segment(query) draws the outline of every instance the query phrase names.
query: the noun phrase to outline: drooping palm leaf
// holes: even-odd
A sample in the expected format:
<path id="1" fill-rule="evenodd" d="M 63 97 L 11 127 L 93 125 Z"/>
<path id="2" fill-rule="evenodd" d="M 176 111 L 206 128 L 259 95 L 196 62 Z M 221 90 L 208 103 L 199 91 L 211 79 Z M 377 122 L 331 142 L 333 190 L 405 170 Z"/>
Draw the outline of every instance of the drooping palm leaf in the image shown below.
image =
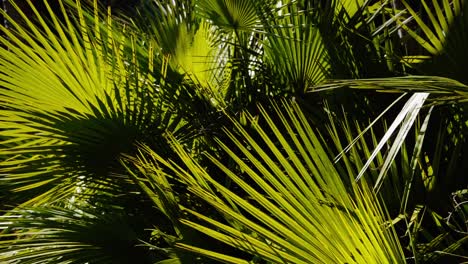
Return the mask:
<path id="1" fill-rule="evenodd" d="M 385 92 L 429 92 L 435 94 L 451 94 L 460 95 L 466 97 L 466 93 L 468 92 L 468 86 L 456 80 L 437 76 L 407 76 L 403 77 L 383 78 L 358 79 L 356 80 L 330 80 L 326 83 L 310 88 L 310 91 L 319 91 L 329 89 L 333 89 L 341 87 L 347 87 L 357 89 L 370 89 Z"/>

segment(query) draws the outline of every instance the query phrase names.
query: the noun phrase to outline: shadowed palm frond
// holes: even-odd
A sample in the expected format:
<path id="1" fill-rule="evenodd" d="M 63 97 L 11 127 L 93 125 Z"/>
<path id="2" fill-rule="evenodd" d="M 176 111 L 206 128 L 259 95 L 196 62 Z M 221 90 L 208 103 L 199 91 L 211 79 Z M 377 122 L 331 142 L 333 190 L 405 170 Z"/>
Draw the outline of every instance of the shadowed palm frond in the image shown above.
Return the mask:
<path id="1" fill-rule="evenodd" d="M 430 1 L 422 0 L 421 3 L 423 8 L 420 12 L 416 12 L 407 1 L 403 0 L 401 1 L 409 14 L 411 19 L 415 21 L 421 32 L 418 33 L 405 24 L 412 20 L 406 19 L 406 23 L 401 21 L 397 20 L 405 31 L 411 36 L 423 47 L 431 54 L 436 55 L 444 52 L 444 47 L 446 43 L 447 35 L 456 28 L 452 28 L 455 19 L 462 14 L 463 6 L 463 1 L 459 0 L 449 1 L 450 0 L 436 1 Z M 426 21 L 422 18 L 422 13 L 426 14 L 428 18 Z"/>
<path id="2" fill-rule="evenodd" d="M 463 113 L 467 95 L 466 85 L 447 78 L 423 76 L 409 76 L 397 78 L 353 80 L 335 80 L 322 86 L 326 90 L 330 88 L 346 87 L 360 89 L 373 89 L 383 92 L 415 92 L 403 106 L 389 127 L 385 127 L 382 138 L 377 138 L 372 132 L 376 123 L 396 102 L 389 107 L 364 129 L 358 129 L 359 135 L 354 138 L 353 133 L 346 132 L 347 142 L 342 145 L 335 126 L 331 127 L 330 131 L 335 134 L 334 141 L 340 153 L 335 160 L 344 159 L 345 171 L 358 177 L 365 175 L 374 181 L 374 188 L 381 196 L 392 212 L 393 224 L 398 223 L 402 230 L 414 230 L 404 234 L 409 240 L 409 246 L 415 258 L 446 262 L 461 260 L 461 254 L 466 251 L 466 245 L 461 235 L 452 231 L 452 226 L 443 224 L 439 216 L 447 213 L 450 193 L 455 191 L 458 184 L 465 183 L 464 176 L 457 173 L 464 162 L 462 149 L 465 144 L 466 120 Z M 421 208 L 440 219 L 430 222 L 417 215 Z M 414 146 L 412 152 L 408 152 L 403 144 L 408 143 Z M 444 255 L 442 250 L 446 247 L 452 253 Z M 412 129 L 415 134 L 414 140 L 408 131 Z M 366 142 L 370 136 L 372 143 L 369 147 Z M 437 140 L 429 141 L 424 138 L 437 138 Z M 440 121 L 440 130 L 434 127 Z M 363 136 L 370 130 L 371 135 Z M 399 99 L 403 98 L 408 93 L 404 93 Z M 447 133 L 453 135 L 447 138 Z M 438 229 L 434 230 L 434 224 Z"/>
<path id="3" fill-rule="evenodd" d="M 415 92 L 408 100 L 382 138 L 356 178 L 357 181 L 368 168 L 377 154 L 384 146 L 399 126 L 401 127 L 397 135 L 397 141 L 393 142 L 390 153 L 387 157 L 375 186 L 378 189 L 386 172 L 405 139 L 408 132 L 415 120 L 420 110 L 424 105 L 429 94 L 440 95 L 435 98 L 433 103 L 450 103 L 455 101 L 462 102 L 466 101 L 468 96 L 468 87 L 458 81 L 441 77 L 419 76 L 410 76 L 406 77 L 402 77 L 375 79 L 349 80 L 335 80 L 331 81 L 327 84 L 317 86 L 312 88 L 314 92 L 345 87 L 356 89 L 370 89 L 385 92 Z M 346 147 L 342 153 L 347 151 L 350 147 Z M 412 167 L 416 166 L 413 158 Z"/>
<path id="4" fill-rule="evenodd" d="M 425 51 L 431 55 L 430 59 L 426 58 L 413 65 L 424 74 L 429 75 L 435 75 L 447 77 L 455 79 L 463 83 L 467 84 L 468 80 L 466 72 L 468 58 L 464 49 L 468 44 L 468 15 L 467 17 L 468 5 L 462 0 L 453 0 L 433 1 L 425 0 L 421 1 L 422 9 L 418 11 L 413 8 L 408 1 L 402 1 L 409 17 L 402 21 L 401 17 L 396 19 L 398 23 Z M 426 54 L 416 53 L 412 51 L 413 56 L 423 58 Z M 417 27 L 411 25 L 413 22 Z"/>
<path id="5" fill-rule="evenodd" d="M 157 260 L 167 259 L 172 253 L 163 250 L 150 252 L 144 247 L 140 239 L 144 239 L 144 234 L 139 233 L 139 226 L 131 222 L 123 210 L 108 210 L 111 208 L 100 208 L 77 210 L 66 209 L 57 207 L 51 207 L 45 208 L 38 207 L 26 209 L 18 209 L 10 212 L 6 215 L 0 216 L 0 262 L 5 264 L 22 263 L 89 263 L 130 263 L 134 262 L 141 263 L 153 263 Z M 146 231 L 147 238 L 150 232 Z"/>

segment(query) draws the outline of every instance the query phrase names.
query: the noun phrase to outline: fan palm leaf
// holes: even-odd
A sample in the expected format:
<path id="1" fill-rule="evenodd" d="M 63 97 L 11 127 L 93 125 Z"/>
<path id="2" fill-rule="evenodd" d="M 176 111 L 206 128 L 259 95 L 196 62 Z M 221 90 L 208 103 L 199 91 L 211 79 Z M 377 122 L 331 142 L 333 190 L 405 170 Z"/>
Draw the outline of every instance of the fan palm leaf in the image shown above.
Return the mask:
<path id="1" fill-rule="evenodd" d="M 272 116 L 260 107 L 262 121 L 266 121 L 265 127 L 258 124 L 252 116 L 248 117 L 249 124 L 257 136 L 247 131 L 240 123 L 232 121 L 237 133 L 226 131 L 233 145 L 229 147 L 223 142 L 218 141 L 221 147 L 238 165 L 242 174 L 229 168 L 213 156 L 207 154 L 210 160 L 237 185 L 247 194 L 241 196 L 217 182 L 201 165 L 187 154 L 177 141 L 172 141 L 187 170 L 152 153 L 159 163 L 169 168 L 172 174 L 187 184 L 188 190 L 195 196 L 214 207 L 218 212 L 226 218 L 227 224 L 210 218 L 187 208 L 181 207 L 181 211 L 193 216 L 189 220 L 182 217 L 181 222 L 231 246 L 273 262 L 282 263 L 328 263 L 332 262 L 369 263 L 405 262 L 404 257 L 392 230 L 384 227 L 385 215 L 372 192 L 364 185 L 355 184 L 346 187 L 319 139 L 296 104 L 287 102 L 275 107 L 280 123 L 273 122 Z M 245 263 L 246 260 L 224 256 L 212 251 L 202 249 L 198 246 L 191 245 L 189 240 L 176 246 L 220 260 L 236 263 Z M 153 171 L 160 171 L 161 167 L 153 165 Z M 274 136 L 268 136 L 270 130 Z"/>
<path id="2" fill-rule="evenodd" d="M 266 32 L 265 51 L 265 56 L 264 60 L 281 79 L 279 80 L 293 93 L 297 92 L 302 93 L 308 87 L 320 83 L 326 78 L 330 76 L 328 59 L 329 59 L 323 42 L 321 33 L 316 21 L 308 13 L 315 10 L 304 10 L 295 2 L 287 2 L 276 9 L 268 11 L 264 10 L 264 14 L 262 18 L 264 30 Z M 273 12 L 281 12 L 280 17 Z"/>
<path id="3" fill-rule="evenodd" d="M 257 3 L 251 1 L 241 0 L 202 0 L 197 3 L 197 10 L 201 15 L 203 17 L 212 21 L 212 23 L 220 27 L 227 29 L 246 31 L 251 31 L 259 27 L 259 19 L 257 13 L 257 5 L 262 4 L 267 4 L 269 1 L 260 1 Z"/>
<path id="4" fill-rule="evenodd" d="M 0 114 L 2 126 L 1 136 L 2 144 L 1 155 L 6 158 L 1 161 L 2 189 L 14 192 L 39 188 L 42 193 L 52 189 L 70 193 L 77 178 L 86 175 L 85 180 L 100 182 L 107 181 L 110 172 L 117 167 L 119 154 L 132 151 L 134 142 L 138 140 L 158 145 L 164 150 L 165 140 L 160 136 L 166 129 L 176 130 L 184 124 L 180 118 L 174 118 L 157 96 L 158 82 L 158 73 L 153 74 L 153 58 L 147 63 L 149 68 L 143 69 L 137 63 L 136 43 L 130 35 L 126 36 L 117 30 L 110 17 L 102 16 L 94 0 L 95 7 L 89 11 L 78 2 L 68 8 L 60 1 L 64 21 L 60 21 L 57 14 L 47 6 L 52 23 L 47 23 L 30 2 L 31 9 L 36 13 L 34 18 L 27 17 L 21 10 L 17 10 L 22 17 L 22 24 L 9 18 L 7 13 L 2 13 L 9 21 L 9 27 L 0 27 L 3 34 L 0 38 L 2 45 L 0 49 L 2 71 L 0 75 L 0 103 L 2 107 Z M 115 187 L 115 181 L 109 184 Z M 33 23 L 33 18 L 39 22 Z"/>

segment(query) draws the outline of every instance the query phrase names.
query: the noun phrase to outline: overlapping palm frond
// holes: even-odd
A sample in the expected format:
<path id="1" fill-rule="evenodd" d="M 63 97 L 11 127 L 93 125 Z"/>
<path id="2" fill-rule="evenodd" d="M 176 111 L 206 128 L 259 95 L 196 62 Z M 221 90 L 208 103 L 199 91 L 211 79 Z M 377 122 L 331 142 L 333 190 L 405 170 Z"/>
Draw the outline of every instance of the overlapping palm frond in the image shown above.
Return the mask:
<path id="1" fill-rule="evenodd" d="M 387 141 L 386 151 L 377 153 L 370 166 L 365 172 L 365 178 L 370 179 L 371 183 L 376 183 L 382 173 L 386 174 L 385 182 L 379 184 L 379 196 L 387 208 L 393 224 L 398 231 L 402 241 L 408 250 L 412 251 L 413 258 L 424 263 L 441 263 L 459 260 L 466 250 L 466 243 L 462 235 L 455 232 L 456 228 L 444 220 L 440 216 L 451 210 L 449 199 L 448 186 L 453 185 L 457 178 L 452 167 L 459 163 L 460 149 L 461 142 L 455 147 L 439 142 L 428 142 L 424 144 L 424 137 L 431 137 L 433 133 L 428 127 L 430 117 L 434 119 L 432 112 L 439 112 L 432 107 L 427 112 L 424 120 L 415 124 L 415 139 L 413 140 L 410 133 L 402 144 L 399 157 L 393 157 L 389 159 L 392 140 L 400 140 L 396 137 Z M 361 125 L 356 119 L 351 123 L 345 115 L 330 115 L 330 125 L 329 130 L 338 151 L 345 150 L 346 152 L 339 155 L 341 161 L 335 160 L 340 172 L 359 176 L 365 163 L 369 161 L 373 154 L 372 150 L 380 143 L 374 132 L 382 130 L 373 127 L 364 135 Z M 441 172 L 443 162 L 440 148 L 446 148 L 443 153 L 453 153 L 450 157 L 450 167 Z M 437 149 L 434 159 L 429 160 L 427 152 L 434 143 Z M 453 211 L 454 219 L 458 219 L 461 215 Z M 353 139 L 354 134 L 359 134 L 360 137 Z M 414 143 L 413 149 L 406 147 Z M 386 171 L 385 167 L 390 161 L 390 165 Z M 442 133 L 439 138 L 445 138 Z M 462 137 L 457 137 L 460 141 Z M 348 142 L 353 142 L 347 146 Z"/>
<path id="2" fill-rule="evenodd" d="M 218 69 L 216 72 L 218 77 L 224 76 L 224 81 L 221 86 L 217 90 L 222 92 L 226 102 L 235 112 L 256 101 L 257 95 L 263 96 L 263 87 L 257 87 L 255 77 L 259 66 L 261 69 L 262 43 L 263 36 L 259 31 L 262 27 L 258 17 L 259 5 L 272 5 L 267 0 L 258 1 L 221 1 L 215 0 L 213 1 L 198 1 L 195 10 L 198 17 L 211 25 L 211 29 L 216 33 L 214 40 L 214 48 L 218 50 L 217 57 L 221 59 L 213 64 L 214 68 L 224 69 L 221 75 Z"/>
<path id="3" fill-rule="evenodd" d="M 322 36 L 325 47 L 330 57 L 329 63 L 332 78 L 367 78 L 388 76 L 392 76 L 396 73 L 400 74 L 405 72 L 405 69 L 401 67 L 400 59 L 405 53 L 400 50 L 398 37 L 391 35 L 389 30 L 382 30 L 382 25 L 386 25 L 392 17 L 393 13 L 390 7 L 389 1 L 380 1 L 378 2 L 365 0 L 349 1 L 333 0 L 335 1 L 318 1 L 312 4 L 309 16 L 314 17 Z"/>
<path id="4" fill-rule="evenodd" d="M 174 146 L 185 165 L 181 166 L 168 161 L 149 151 L 159 165 L 146 163 L 146 168 L 152 168 L 147 175 L 167 176 L 164 168 L 186 184 L 189 191 L 196 197 L 212 206 L 224 217 L 225 221 L 216 220 L 193 210 L 182 206 L 180 210 L 190 216 L 180 218 L 181 223 L 187 225 L 231 246 L 268 261 L 279 263 L 326 263 L 330 262 L 367 263 L 384 263 L 391 262 L 404 263 L 405 260 L 397 240 L 391 228 L 385 227 L 385 214 L 366 184 L 345 185 L 343 181 L 344 175 L 339 175 L 321 142 L 296 104 L 286 102 L 275 106 L 275 114 L 269 113 L 260 107 L 261 114 L 260 121 L 249 115 L 248 124 L 252 130 L 248 133 L 245 127 L 236 121 L 232 121 L 236 131 L 226 130 L 233 145 L 218 141 L 221 147 L 238 166 L 239 170 L 231 170 L 221 161 L 207 153 L 210 160 L 242 190 L 242 195 L 222 185 L 196 161 L 186 153 L 177 141 L 173 141 Z M 247 263 L 248 259 L 237 258 L 202 248 L 185 241 L 176 246 L 229 263 Z M 149 188 L 144 188 L 150 196 L 159 195 Z M 274 115 L 282 121 L 275 123 L 272 119 Z M 152 176 L 148 176 L 148 184 L 153 184 Z M 257 122 L 265 122 L 264 127 Z"/>
<path id="5" fill-rule="evenodd" d="M 354 0 L 350 1 L 344 0 L 339 0 L 334 4 L 335 6 L 335 12 L 338 13 L 346 12 L 346 16 L 350 18 L 352 18 L 355 14 L 359 12 L 369 4 L 369 1 L 365 0 Z"/>
<path id="6" fill-rule="evenodd" d="M 9 27 L 0 26 L 0 197 L 3 207 L 23 205 L 0 216 L 3 232 L 0 236 L 0 262 L 17 263 L 75 262 L 132 263 L 139 257 L 171 263 L 209 262 L 194 255 L 204 255 L 221 262 L 242 263 L 262 261 L 284 263 L 356 263 L 405 262 L 403 254 L 423 262 L 446 261 L 441 256 L 456 255 L 458 261 L 466 251 L 464 176 L 466 129 L 463 104 L 468 96 L 465 73 L 466 5 L 462 0 L 422 0 L 420 10 L 402 0 L 403 6 L 395 5 L 396 1 L 344 0 L 325 1 L 165 0 L 147 0 L 130 19 L 122 14 L 118 19 L 96 1 L 59 0 L 60 10 L 55 10 L 44 0 L 46 14 L 36 9 L 33 1 L 28 0 L 33 16 L 28 15 L 12 0 L 8 0 L 18 12 L 14 19 L 4 12 Z M 323 122 L 317 122 L 313 130 L 306 120 L 322 110 L 322 94 L 331 94 L 338 100 L 326 110 L 333 116 L 348 102 L 352 107 L 357 128 L 345 130 L 345 142 L 333 128 L 327 131 Z M 409 98 L 389 126 L 363 128 L 361 120 L 378 115 L 373 125 L 384 115 L 368 111 L 371 105 L 383 105 L 377 97 L 367 96 L 375 91 L 404 93 L 393 106 Z M 408 55 L 422 55 L 410 47 L 411 39 L 401 33 L 405 31 L 433 58 L 416 64 Z M 273 97 L 293 97 L 308 109 L 304 115 L 296 103 L 262 104 Z M 445 77 L 417 76 L 385 78 L 417 71 Z M 376 190 L 391 213 L 391 222 L 375 195 Z M 449 208 L 438 197 L 453 197 L 456 204 Z M 332 160 L 336 150 L 325 144 L 336 143 L 342 161 Z M 457 113 L 439 117 L 441 107 Z M 151 241 L 142 230 L 152 227 L 154 231 Z M 144 240 L 147 249 L 137 248 L 136 238 Z M 434 132 L 433 119 L 440 121 L 441 130 Z M 361 136 L 372 129 L 377 133 L 365 139 Z M 437 139 L 435 144 L 424 143 L 428 136 Z M 408 250 L 402 253 L 398 235 Z M 108 254 L 114 245 L 120 255 Z M 342 87 L 366 91 L 351 93 Z M 126 230 L 122 233 L 112 233 L 116 229 Z M 147 252 L 149 246 L 158 256 Z M 99 240 L 100 235 L 113 241 Z"/>
<path id="7" fill-rule="evenodd" d="M 143 54 L 143 58 L 155 56 L 162 58 L 167 62 L 167 67 L 163 69 L 171 82 L 166 82 L 159 89 L 160 95 L 169 106 L 171 111 L 174 111 L 190 120 L 200 123 L 198 129 L 203 130 L 203 124 L 207 124 L 206 120 L 216 119 L 216 112 L 227 106 L 226 93 L 230 84 L 232 67 L 229 46 L 222 40 L 225 36 L 218 28 L 204 19 L 195 9 L 195 3 L 191 1 L 151 1 L 138 9 L 138 15 L 134 17 L 124 17 L 124 21 L 130 21 L 132 30 L 143 40 L 142 46 L 150 45 L 152 53 Z"/>
<path id="8" fill-rule="evenodd" d="M 261 1 L 201 1 L 196 9 L 203 19 L 207 19 L 223 33 L 219 47 L 228 48 L 232 65 L 232 81 L 227 97 L 234 99 L 240 97 L 252 101 L 256 94 L 275 95 L 284 93 L 297 92 L 302 93 L 305 87 L 319 82 L 328 76 L 327 56 L 322 42 L 320 33 L 314 20 L 308 15 L 314 11 L 297 1 L 287 2 Z M 256 91 L 251 86 L 258 86 Z"/>
<path id="9" fill-rule="evenodd" d="M 455 20 L 458 16 L 462 15 L 463 1 L 459 0 L 451 1 L 447 0 L 441 1 L 427 1 L 425 0 L 421 1 L 422 9 L 420 12 L 415 11 L 406 0 L 401 1 L 409 14 L 411 19 L 407 18 L 405 22 L 399 21 L 402 28 L 420 44 L 426 50 L 431 54 L 436 55 L 445 52 L 444 47 L 446 43 L 447 35 L 452 31 L 462 30 L 460 29 L 453 28 Z M 419 30 L 414 30 L 406 24 L 412 20 L 414 20 L 421 32 L 418 33 Z M 426 21 L 422 18 L 422 14 L 427 14 L 428 19 Z"/>
<path id="10" fill-rule="evenodd" d="M 374 182 L 374 189 L 380 193 L 383 199 L 392 209 L 395 224 L 402 225 L 403 230 L 413 230 L 405 232 L 415 259 L 432 263 L 440 263 L 461 260 L 466 248 L 466 242 L 453 226 L 444 222 L 441 216 L 451 210 L 448 205 L 450 193 L 455 191 L 457 184 L 464 183 L 464 177 L 456 172 L 464 162 L 462 149 L 465 143 L 466 127 L 462 103 L 467 101 L 466 85 L 448 78 L 423 76 L 407 76 L 409 77 L 374 79 L 352 80 L 335 80 L 320 87 L 326 90 L 330 88 L 345 87 L 376 90 L 384 92 L 414 92 L 396 116 L 381 138 L 376 138 L 374 134 L 363 136 L 366 132 L 371 131 L 377 120 L 381 118 L 385 112 L 380 115 L 364 130 L 358 129 L 359 135 L 354 138 L 347 132 L 348 141 L 342 145 L 339 136 L 334 136 L 334 141 L 341 152 L 337 159 L 344 158 L 345 170 L 359 178 L 364 174 Z M 457 114 L 444 114 L 445 118 L 435 117 L 433 112 L 442 113 L 448 108 L 457 109 L 457 104 L 459 109 Z M 405 141 L 414 145 L 412 152 L 408 152 L 404 147 Z M 440 121 L 441 129 L 437 130 L 434 126 L 434 118 Z M 371 137 L 373 144 L 369 145 L 365 141 Z M 331 131 L 337 135 L 337 128 L 332 126 Z M 411 128 L 416 135 L 414 139 L 409 132 Z M 426 137 L 438 140 L 425 142 Z M 430 217 L 432 221 L 422 219 Z M 452 135 L 447 139 L 447 133 Z"/>
<path id="11" fill-rule="evenodd" d="M 132 223 L 124 211 L 108 208 L 90 208 L 79 210 L 56 207 L 37 207 L 28 209 L 18 209 L 0 217 L 0 262 L 5 264 L 22 263 L 110 263 L 150 263 L 170 257 L 171 253 L 163 250 L 151 253 L 145 250 L 141 241 L 143 235 L 137 223 Z M 146 231 L 146 236 L 149 237 L 149 231 Z"/>

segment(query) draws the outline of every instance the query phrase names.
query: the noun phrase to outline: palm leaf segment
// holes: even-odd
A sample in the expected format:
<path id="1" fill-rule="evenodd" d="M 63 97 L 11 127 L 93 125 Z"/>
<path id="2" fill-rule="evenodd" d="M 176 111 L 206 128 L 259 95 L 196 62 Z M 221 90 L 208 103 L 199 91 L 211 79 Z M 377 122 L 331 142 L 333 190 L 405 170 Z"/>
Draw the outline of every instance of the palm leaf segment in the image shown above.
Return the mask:
<path id="1" fill-rule="evenodd" d="M 38 22 L 34 23 L 21 10 L 17 10 L 22 16 L 22 24 L 9 18 L 7 14 L 3 14 L 9 21 L 9 28 L 0 27 L 4 35 L 0 39 L 0 64 L 2 68 L 0 75 L 0 101 L 1 105 L 0 116 L 3 129 L 0 133 L 2 141 L 2 159 L 0 172 L 3 180 L 2 188 L 15 191 L 44 187 L 42 193 L 55 186 L 64 194 L 73 190 L 72 185 L 58 186 L 63 183 L 74 183 L 75 177 L 106 176 L 117 163 L 119 154 L 132 151 L 135 140 L 157 143 L 165 129 L 173 130 L 178 124 L 164 108 L 157 96 L 157 74 L 152 74 L 154 60 L 146 62 L 147 68 L 140 67 L 136 58 L 135 42 L 131 36 L 125 37 L 125 33 L 119 34 L 110 18 L 102 17 L 95 2 L 94 10 L 88 11 L 78 3 L 69 9 L 60 2 L 64 21 L 60 21 L 46 3 L 53 25 L 44 21 L 36 9 L 30 4 Z"/>
<path id="2" fill-rule="evenodd" d="M 219 222 L 182 206 L 182 210 L 199 219 L 199 221 L 182 219 L 181 222 L 229 245 L 276 263 L 404 263 L 403 255 L 393 231 L 384 227 L 384 214 L 372 192 L 364 184 L 359 187 L 356 183 L 348 190 L 342 180 L 349 181 L 344 175 L 339 175 L 318 138 L 297 105 L 293 103 L 284 103 L 280 106 L 275 106 L 277 119 L 260 107 L 262 120 L 266 122 L 266 126 L 258 125 L 258 119 L 248 116 L 249 124 L 256 133 L 249 133 L 243 125 L 234 121 L 233 124 L 239 135 L 227 131 L 232 143 L 229 148 L 225 142 L 218 142 L 222 149 L 235 161 L 241 172 L 231 169 L 211 155 L 206 154 L 218 168 L 247 194 L 241 196 L 217 182 L 206 170 L 186 153 L 180 144 L 173 140 L 174 146 L 188 171 L 173 163 L 168 162 L 149 150 L 156 160 L 170 169 L 177 177 L 187 184 L 191 193 L 208 203 L 224 216 L 228 223 Z M 247 263 L 246 260 L 235 258 L 192 246 L 189 240 L 176 246 L 231 263 Z M 151 166 L 157 175 L 164 175 L 159 167 Z M 149 195 L 156 198 L 158 193 L 145 188 Z"/>

